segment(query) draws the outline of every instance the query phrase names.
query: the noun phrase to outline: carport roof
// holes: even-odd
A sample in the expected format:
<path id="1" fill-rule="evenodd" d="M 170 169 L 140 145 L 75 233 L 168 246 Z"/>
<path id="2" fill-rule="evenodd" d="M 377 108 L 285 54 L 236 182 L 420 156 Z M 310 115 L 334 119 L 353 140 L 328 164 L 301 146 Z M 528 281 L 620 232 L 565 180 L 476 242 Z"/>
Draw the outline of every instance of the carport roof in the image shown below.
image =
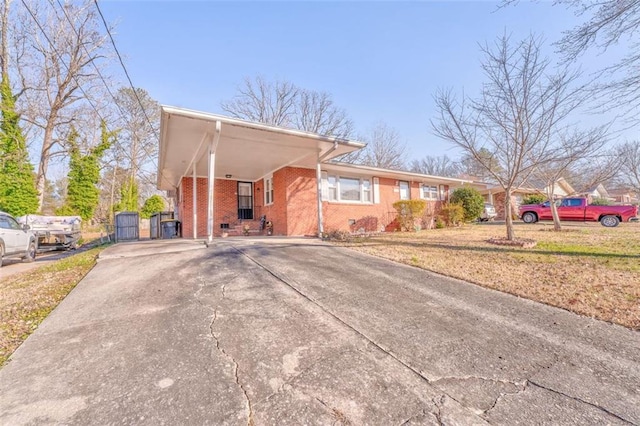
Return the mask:
<path id="1" fill-rule="evenodd" d="M 236 180 L 255 181 L 282 167 L 291 166 L 315 168 L 319 157 L 326 154 L 325 161 L 364 147 L 363 143 L 296 130 L 267 125 L 204 112 L 162 105 L 157 185 L 160 190 L 172 190 L 177 188 L 182 177 L 191 174 L 195 165 L 197 176 L 208 176 L 209 148 L 216 152 L 214 172 L 216 178 L 230 177 Z"/>

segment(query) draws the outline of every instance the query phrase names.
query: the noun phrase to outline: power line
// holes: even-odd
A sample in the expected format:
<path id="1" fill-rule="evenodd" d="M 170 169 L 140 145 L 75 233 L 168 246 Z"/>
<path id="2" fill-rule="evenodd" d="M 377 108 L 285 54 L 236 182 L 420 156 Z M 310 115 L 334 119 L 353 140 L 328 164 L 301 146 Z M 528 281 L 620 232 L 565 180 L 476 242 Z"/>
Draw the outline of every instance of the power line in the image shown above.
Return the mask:
<path id="1" fill-rule="evenodd" d="M 130 86 L 137 100 L 140 105 L 145 117 L 156 137 L 159 139 L 159 135 L 157 131 L 153 126 L 140 99 L 127 70 L 121 55 L 116 45 L 108 25 L 106 21 L 98 3 L 98 0 L 94 0 L 94 3 L 104 25 L 110 40 L 113 46 L 117 56 L 126 76 Z"/>
<path id="2" fill-rule="evenodd" d="M 119 104 L 118 100 L 111 90 L 109 85 L 95 62 L 91 62 L 109 94 L 113 100 L 115 105 L 119 111 L 122 119 L 129 121 L 126 113 Z M 80 35 L 65 8 L 60 0 L 56 0 L 56 2 L 69 23 L 72 29 L 79 39 Z M 135 162 L 133 156 L 128 153 L 122 146 L 116 138 L 116 143 L 128 159 L 133 163 Z M 155 184 L 148 180 L 147 176 L 143 174 L 139 175 L 148 183 Z M 88 55 L 91 55 L 86 45 L 82 44 L 85 51 Z M 56 9 L 53 0 L 48 0 L 54 10 Z M 142 112 L 146 114 L 144 107 L 138 99 Z M 151 160 L 152 163 L 155 163 L 154 158 L 147 154 L 147 158 Z M 154 135 L 156 134 L 151 124 L 150 127 L 154 133 Z M 153 165 L 157 168 L 157 164 Z M 161 177 L 164 178 L 164 177 L 161 173 Z M 146 118 L 148 122 L 148 117 L 146 117 Z"/>
<path id="3" fill-rule="evenodd" d="M 101 120 L 106 123 L 106 121 L 80 83 L 75 75 L 71 72 L 69 67 L 65 62 L 61 54 L 60 54 L 33 12 L 27 4 L 25 0 L 21 0 L 21 2 L 49 44 L 51 48 L 71 77 L 76 83 L 79 89 L 83 94 L 86 100 Z M 152 130 L 156 133 L 143 107 L 143 112 Z M 129 160 L 133 160 L 124 149 L 122 150 L 129 159 Z M 164 176 L 160 173 L 161 177 L 169 182 Z M 155 184 L 155 183 L 148 181 L 147 183 Z M 142 106 L 138 97 L 139 104 Z M 102 81 L 106 84 L 106 81 Z"/>

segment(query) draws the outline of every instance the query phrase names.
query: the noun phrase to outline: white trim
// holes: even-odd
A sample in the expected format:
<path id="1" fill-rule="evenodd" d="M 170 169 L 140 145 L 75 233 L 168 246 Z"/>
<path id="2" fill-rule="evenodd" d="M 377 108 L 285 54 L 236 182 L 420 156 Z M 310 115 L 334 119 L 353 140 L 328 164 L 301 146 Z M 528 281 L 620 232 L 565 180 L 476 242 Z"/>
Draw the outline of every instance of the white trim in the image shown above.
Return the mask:
<path id="1" fill-rule="evenodd" d="M 380 197 L 379 178 L 374 176 L 373 181 L 373 200 L 374 204 L 380 204 Z"/>
<path id="2" fill-rule="evenodd" d="M 268 206 L 273 205 L 274 201 L 273 199 L 274 197 L 273 174 L 263 177 L 264 186 L 263 193 L 263 198 L 264 206 Z M 269 201 L 266 199 L 269 194 Z"/>
<path id="3" fill-rule="evenodd" d="M 434 184 L 422 183 L 419 188 L 420 192 L 420 199 L 431 201 L 439 201 L 440 199 L 440 194 L 439 189 L 437 184 Z M 424 190 L 422 190 L 426 187 L 430 189 L 429 193 L 430 192 L 435 192 L 435 198 L 431 197 L 425 197 L 424 194 Z M 433 189 L 436 191 L 431 191 L 431 189 Z"/>
<path id="4" fill-rule="evenodd" d="M 367 176 L 340 175 L 338 174 L 323 172 L 327 174 L 323 179 L 326 183 L 326 201 L 331 203 L 348 204 L 358 204 L 369 205 L 374 204 L 374 191 L 372 187 L 372 183 L 373 177 Z M 341 179 L 359 180 L 359 200 L 343 200 L 341 197 L 341 187 L 340 183 Z M 364 185 L 364 181 L 369 181 L 369 200 L 364 202 L 364 196 L 365 192 Z M 329 187 L 329 177 L 334 177 L 336 180 L 335 187 Z M 331 199 L 331 190 L 335 189 L 335 199 Z"/>

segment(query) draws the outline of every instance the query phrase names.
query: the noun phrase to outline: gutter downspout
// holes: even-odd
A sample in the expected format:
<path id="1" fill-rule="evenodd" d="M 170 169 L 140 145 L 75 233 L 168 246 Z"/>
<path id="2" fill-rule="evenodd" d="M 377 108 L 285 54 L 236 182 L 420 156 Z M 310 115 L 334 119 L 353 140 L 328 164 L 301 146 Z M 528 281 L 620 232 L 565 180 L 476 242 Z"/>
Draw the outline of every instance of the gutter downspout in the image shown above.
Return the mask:
<path id="1" fill-rule="evenodd" d="M 316 171 L 317 185 L 317 198 L 318 220 L 318 238 L 322 238 L 324 231 L 323 224 L 322 201 L 322 183 L 321 166 L 321 162 L 330 154 L 338 148 L 338 144 L 337 140 L 334 140 L 334 146 L 322 155 L 318 155 Z"/>

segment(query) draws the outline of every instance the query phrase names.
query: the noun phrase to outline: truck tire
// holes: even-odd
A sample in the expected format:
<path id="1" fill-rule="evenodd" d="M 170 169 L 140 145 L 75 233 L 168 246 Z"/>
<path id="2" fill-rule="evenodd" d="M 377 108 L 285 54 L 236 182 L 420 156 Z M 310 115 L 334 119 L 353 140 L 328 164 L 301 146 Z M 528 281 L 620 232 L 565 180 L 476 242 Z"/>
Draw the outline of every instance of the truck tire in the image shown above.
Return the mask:
<path id="1" fill-rule="evenodd" d="M 617 227 L 620 222 L 620 221 L 617 216 L 611 215 L 607 215 L 603 217 L 602 217 L 600 221 L 601 225 L 605 226 L 606 227 Z"/>
<path id="2" fill-rule="evenodd" d="M 28 248 L 27 252 L 24 258 L 24 261 L 28 263 L 33 262 L 35 261 L 37 249 L 35 241 L 31 241 Z"/>
<path id="3" fill-rule="evenodd" d="M 525 212 L 522 216 L 523 223 L 524 222 L 530 224 L 538 221 L 537 215 L 535 213 L 531 212 Z"/>

